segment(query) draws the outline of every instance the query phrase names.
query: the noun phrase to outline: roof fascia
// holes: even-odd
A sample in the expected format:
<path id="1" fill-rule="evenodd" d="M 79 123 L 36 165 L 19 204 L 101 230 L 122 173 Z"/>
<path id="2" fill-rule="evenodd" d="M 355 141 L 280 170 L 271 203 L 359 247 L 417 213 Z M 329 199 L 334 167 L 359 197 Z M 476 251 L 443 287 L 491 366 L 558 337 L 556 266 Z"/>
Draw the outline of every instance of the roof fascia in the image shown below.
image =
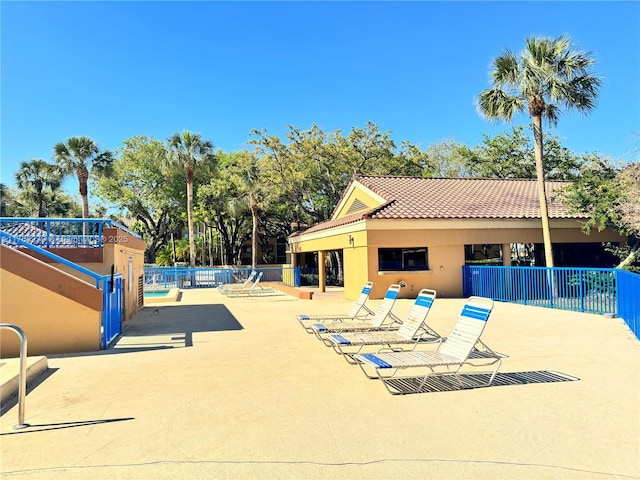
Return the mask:
<path id="1" fill-rule="evenodd" d="M 303 233 L 293 237 L 289 237 L 289 243 L 295 243 L 316 240 L 324 238 L 367 230 L 367 220 L 365 219 L 345 225 L 340 226 L 313 232 L 307 234 Z"/>
<path id="2" fill-rule="evenodd" d="M 540 219 L 511 219 L 497 218 L 493 219 L 488 218 L 484 219 L 368 219 L 366 226 L 366 230 L 421 230 L 428 229 L 437 230 L 482 229 L 512 229 L 516 228 L 521 229 L 541 229 Z M 582 222 L 578 219 L 550 219 L 550 226 L 553 228 L 568 228 L 573 229 L 582 227 Z"/>

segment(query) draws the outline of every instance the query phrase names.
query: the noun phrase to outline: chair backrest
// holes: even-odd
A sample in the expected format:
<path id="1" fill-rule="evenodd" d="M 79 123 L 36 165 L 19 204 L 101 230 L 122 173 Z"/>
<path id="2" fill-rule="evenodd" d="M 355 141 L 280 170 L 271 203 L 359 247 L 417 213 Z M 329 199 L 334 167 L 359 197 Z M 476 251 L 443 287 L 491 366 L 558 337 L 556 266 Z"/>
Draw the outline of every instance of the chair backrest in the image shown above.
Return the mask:
<path id="1" fill-rule="evenodd" d="M 348 315 L 353 318 L 356 317 L 368 298 L 370 292 L 372 288 L 373 284 L 372 282 L 367 282 L 363 287 L 360 295 L 358 299 L 354 304 L 351 309 Z"/>
<path id="2" fill-rule="evenodd" d="M 242 285 L 243 288 L 248 286 L 249 283 L 253 281 L 257 273 L 255 270 L 252 270 L 250 274 L 243 284 Z"/>
<path id="3" fill-rule="evenodd" d="M 260 272 L 256 277 L 254 281 L 254 282 L 249 289 L 252 290 L 257 286 L 261 279 L 263 275 L 263 272 Z"/>
<path id="4" fill-rule="evenodd" d="M 370 322 L 373 326 L 378 327 L 382 326 L 386 319 L 389 315 L 394 304 L 398 296 L 401 287 L 397 284 L 393 284 L 389 286 L 384 298 L 381 304 L 376 312 Z"/>
<path id="5" fill-rule="evenodd" d="M 480 337 L 493 308 L 493 300 L 482 297 L 470 297 L 464 306 L 452 332 L 441 345 L 440 352 L 453 357 L 457 360 L 461 362 L 466 360 Z"/>
<path id="6" fill-rule="evenodd" d="M 398 331 L 398 335 L 409 340 L 413 338 L 425 321 L 432 305 L 436 297 L 436 291 L 428 289 L 422 289 L 419 293 L 407 317 L 402 324 Z"/>

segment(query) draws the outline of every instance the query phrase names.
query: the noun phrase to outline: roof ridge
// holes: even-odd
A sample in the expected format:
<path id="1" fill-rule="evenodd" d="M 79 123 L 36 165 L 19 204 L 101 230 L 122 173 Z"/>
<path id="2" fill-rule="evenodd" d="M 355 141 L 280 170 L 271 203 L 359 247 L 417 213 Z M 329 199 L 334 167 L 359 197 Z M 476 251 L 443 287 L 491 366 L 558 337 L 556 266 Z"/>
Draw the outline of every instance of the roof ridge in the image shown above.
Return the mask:
<path id="1" fill-rule="evenodd" d="M 509 178 L 487 177 L 447 177 L 443 176 L 431 177 L 422 177 L 403 175 L 381 175 L 359 174 L 354 174 L 354 179 L 367 178 L 373 178 L 392 179 L 396 178 L 403 179 L 428 180 L 452 180 L 475 181 L 491 181 L 512 182 L 516 181 L 533 182 L 537 182 L 537 178 Z M 570 180 L 554 179 L 545 179 L 545 183 L 570 183 Z"/>

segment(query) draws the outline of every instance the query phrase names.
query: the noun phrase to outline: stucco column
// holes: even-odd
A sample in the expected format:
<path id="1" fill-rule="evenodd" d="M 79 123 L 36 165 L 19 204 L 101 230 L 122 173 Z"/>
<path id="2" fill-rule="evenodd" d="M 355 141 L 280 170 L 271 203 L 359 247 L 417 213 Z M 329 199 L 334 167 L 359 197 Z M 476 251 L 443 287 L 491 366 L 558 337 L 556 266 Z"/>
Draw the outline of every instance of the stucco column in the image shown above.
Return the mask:
<path id="1" fill-rule="evenodd" d="M 326 279 L 325 256 L 325 251 L 320 250 L 322 251 L 318 251 L 318 268 L 319 288 L 320 292 L 326 292 Z"/>
<path id="2" fill-rule="evenodd" d="M 511 258 L 511 244 L 509 243 L 505 243 L 507 244 L 502 244 L 502 248 L 503 266 L 510 266 L 512 265 Z"/>

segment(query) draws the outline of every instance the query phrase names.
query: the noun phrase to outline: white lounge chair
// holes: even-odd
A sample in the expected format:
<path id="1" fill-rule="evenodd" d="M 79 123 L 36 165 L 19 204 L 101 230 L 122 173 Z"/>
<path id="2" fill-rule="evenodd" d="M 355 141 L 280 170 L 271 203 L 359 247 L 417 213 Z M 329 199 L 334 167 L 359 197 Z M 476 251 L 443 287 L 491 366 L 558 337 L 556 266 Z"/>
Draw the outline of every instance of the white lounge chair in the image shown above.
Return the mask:
<path id="1" fill-rule="evenodd" d="M 353 355 L 359 353 L 367 346 L 379 346 L 378 353 L 387 348 L 392 351 L 405 350 L 413 350 L 420 343 L 441 341 L 441 336 L 426 324 L 426 320 L 436 296 L 436 291 L 428 289 L 421 289 L 407 317 L 398 330 L 386 331 L 350 332 L 329 335 L 325 338 L 335 351 L 345 357 L 349 363 L 357 363 L 352 359 Z"/>
<path id="2" fill-rule="evenodd" d="M 463 366 L 467 365 L 475 367 L 496 365 L 490 375 L 486 385 L 491 384 L 501 364 L 502 358 L 488 349 L 482 351 L 475 349 L 493 308 L 493 301 L 487 298 L 477 297 L 470 297 L 463 308 L 451 334 L 442 342 L 435 351 L 410 351 L 356 354 L 353 357 L 368 378 L 379 378 L 391 394 L 418 393 L 432 376 L 453 375 L 462 383 L 458 373 Z M 407 376 L 396 376 L 398 372 L 406 369 L 427 369 L 426 374 Z M 373 374 L 369 373 L 373 369 Z"/>
<path id="3" fill-rule="evenodd" d="M 311 334 L 314 333 L 311 327 L 312 323 L 319 323 L 323 324 L 328 321 L 342 321 L 365 320 L 375 313 L 365 305 L 373 284 L 372 282 L 366 282 L 362 289 L 359 297 L 352 307 L 348 314 L 318 314 L 314 315 L 302 314 L 297 315 L 296 318 L 306 331 Z"/>
<path id="4" fill-rule="evenodd" d="M 246 288 L 233 289 L 225 293 L 226 296 L 231 298 L 234 297 L 251 297 L 262 296 L 285 295 L 284 293 L 272 287 L 264 287 L 259 285 L 263 274 L 261 271 L 257 276 L 253 284 Z"/>
<path id="5" fill-rule="evenodd" d="M 250 274 L 246 280 L 242 283 L 232 283 L 219 285 L 217 288 L 221 293 L 225 293 L 237 289 L 242 289 L 249 288 L 249 284 L 254 281 L 255 278 L 258 273 L 253 269 Z"/>
<path id="6" fill-rule="evenodd" d="M 246 285 L 235 288 L 224 289 L 220 291 L 227 296 L 236 296 L 244 294 L 258 287 L 259 282 L 260 283 L 263 273 L 261 272 L 254 276 L 253 281 L 249 281 Z"/>
<path id="7" fill-rule="evenodd" d="M 351 331 L 360 331 L 383 330 L 392 329 L 395 324 L 397 324 L 396 329 L 400 326 L 401 320 L 391 312 L 393 306 L 397 298 L 401 286 L 397 284 L 393 284 L 389 286 L 384 298 L 378 309 L 370 320 L 339 321 L 322 323 L 313 323 L 310 327 L 319 339 L 329 346 L 323 334 L 339 333 Z"/>

